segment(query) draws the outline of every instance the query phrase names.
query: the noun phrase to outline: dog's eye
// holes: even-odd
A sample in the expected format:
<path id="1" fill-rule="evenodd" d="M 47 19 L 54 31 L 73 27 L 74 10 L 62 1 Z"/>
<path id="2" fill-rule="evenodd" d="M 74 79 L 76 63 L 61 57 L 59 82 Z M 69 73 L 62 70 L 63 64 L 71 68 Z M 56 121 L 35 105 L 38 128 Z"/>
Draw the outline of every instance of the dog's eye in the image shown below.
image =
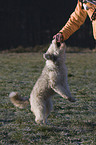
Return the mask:
<path id="1" fill-rule="evenodd" d="M 45 53 L 46 54 L 43 54 L 44 59 L 49 60 L 50 59 L 50 55 Z"/>

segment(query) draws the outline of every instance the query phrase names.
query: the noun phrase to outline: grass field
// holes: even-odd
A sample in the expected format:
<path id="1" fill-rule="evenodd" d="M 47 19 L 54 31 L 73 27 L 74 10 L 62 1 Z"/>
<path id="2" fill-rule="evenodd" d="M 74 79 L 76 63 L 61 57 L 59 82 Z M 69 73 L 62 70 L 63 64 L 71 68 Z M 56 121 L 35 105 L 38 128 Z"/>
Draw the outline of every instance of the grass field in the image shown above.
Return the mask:
<path id="1" fill-rule="evenodd" d="M 40 126 L 35 123 L 33 114 L 30 110 L 30 105 L 25 109 L 19 109 L 13 106 L 13 105 L 10 101 L 8 96 L 11 91 L 18 91 L 23 96 L 29 96 L 32 88 L 40 74 L 45 63 L 42 57 L 42 54 L 38 53 L 23 53 L 21 54 L 10 53 L 6 54 L 0 54 L 0 145 L 28 145 L 32 144 L 43 145 L 49 144 L 50 145 L 96 145 L 96 53 L 68 53 L 66 59 L 66 63 L 68 70 L 68 80 L 72 94 L 76 97 L 77 100 L 76 103 L 71 103 L 57 95 L 53 99 L 54 108 L 49 117 L 48 118 L 48 125 L 44 126 Z"/>

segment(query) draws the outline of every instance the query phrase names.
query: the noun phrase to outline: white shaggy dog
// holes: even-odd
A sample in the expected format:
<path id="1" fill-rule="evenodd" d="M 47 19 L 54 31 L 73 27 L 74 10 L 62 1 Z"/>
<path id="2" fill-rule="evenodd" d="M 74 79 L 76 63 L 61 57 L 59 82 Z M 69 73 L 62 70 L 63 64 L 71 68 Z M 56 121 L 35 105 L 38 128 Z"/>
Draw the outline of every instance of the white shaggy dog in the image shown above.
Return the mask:
<path id="1" fill-rule="evenodd" d="M 52 43 L 45 54 L 44 55 L 45 60 L 46 58 L 46 63 L 44 68 L 39 78 L 34 86 L 32 91 L 30 95 L 30 99 L 31 110 L 34 114 L 35 116 L 35 120 L 38 124 L 42 123 L 46 124 L 47 122 L 47 118 L 50 113 L 52 109 L 52 96 L 56 93 L 57 93 L 64 98 L 67 98 L 69 101 L 74 102 L 75 100 L 71 95 L 71 93 L 70 93 L 67 81 L 67 70 L 65 64 L 65 44 L 63 43 L 58 47 L 55 40 L 53 40 Z M 16 92 L 11 92 L 9 96 L 13 104 L 18 107 L 21 108 L 25 107 L 28 103 L 28 102 L 25 98 L 21 98 Z"/>

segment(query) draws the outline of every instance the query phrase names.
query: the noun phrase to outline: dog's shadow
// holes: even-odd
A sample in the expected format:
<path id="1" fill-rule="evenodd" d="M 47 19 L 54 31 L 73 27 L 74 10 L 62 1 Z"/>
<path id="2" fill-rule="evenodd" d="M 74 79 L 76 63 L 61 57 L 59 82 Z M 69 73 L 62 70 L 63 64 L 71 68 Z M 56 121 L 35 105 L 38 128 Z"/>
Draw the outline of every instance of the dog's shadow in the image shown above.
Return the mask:
<path id="1" fill-rule="evenodd" d="M 60 125 L 60 127 L 56 125 L 51 126 L 53 125 L 52 124 L 48 125 L 44 126 L 45 125 L 41 126 L 38 126 L 36 131 L 39 132 L 40 137 L 39 135 L 40 139 L 47 140 L 45 139 L 50 139 L 51 135 L 53 137 L 56 137 L 58 133 L 59 134 L 64 133 L 64 137 L 65 136 L 69 137 L 70 135 L 70 134 L 66 127 L 61 127 Z"/>

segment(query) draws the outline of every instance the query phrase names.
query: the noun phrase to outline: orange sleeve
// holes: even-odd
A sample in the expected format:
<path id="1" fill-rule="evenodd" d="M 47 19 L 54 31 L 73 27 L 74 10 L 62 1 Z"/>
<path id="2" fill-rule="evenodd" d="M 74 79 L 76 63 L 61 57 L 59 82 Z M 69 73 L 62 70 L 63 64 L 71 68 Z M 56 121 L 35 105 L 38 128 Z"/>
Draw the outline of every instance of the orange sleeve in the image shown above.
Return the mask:
<path id="1" fill-rule="evenodd" d="M 64 38 L 64 40 L 67 40 L 74 32 L 78 30 L 83 23 L 84 23 L 87 16 L 87 12 L 83 9 L 82 8 L 82 3 L 78 2 L 77 6 L 76 6 L 75 10 L 71 15 L 69 19 L 65 25 L 60 31 L 62 34 Z"/>

